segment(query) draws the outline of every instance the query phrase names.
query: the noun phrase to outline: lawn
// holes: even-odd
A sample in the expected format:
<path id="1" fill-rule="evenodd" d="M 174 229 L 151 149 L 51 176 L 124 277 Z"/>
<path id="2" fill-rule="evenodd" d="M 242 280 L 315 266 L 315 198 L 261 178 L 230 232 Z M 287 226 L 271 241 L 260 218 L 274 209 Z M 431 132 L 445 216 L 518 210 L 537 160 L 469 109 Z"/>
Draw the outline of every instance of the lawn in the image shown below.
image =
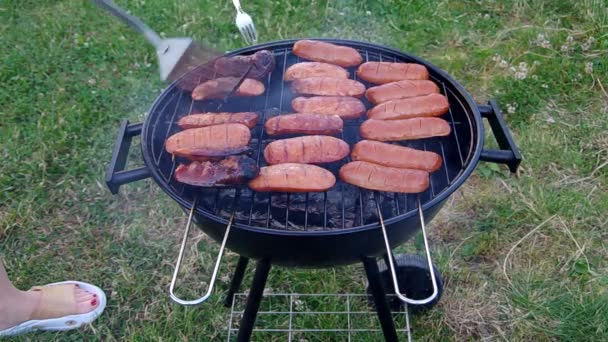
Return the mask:
<path id="1" fill-rule="evenodd" d="M 608 339 L 608 54 L 608 4 L 603 0 L 395 1 L 269 1 L 253 0 L 242 3 L 254 19 L 262 41 L 304 37 L 336 37 L 381 43 L 429 60 L 458 79 L 480 103 L 496 98 L 506 114 L 506 118 L 524 158 L 518 175 L 511 175 L 505 167 L 482 163 L 430 225 L 431 247 L 445 280 L 445 294 L 435 309 L 413 320 L 415 340 L 565 340 L 604 341 Z M 16 285 L 22 288 L 73 278 L 100 285 L 110 298 L 105 313 L 88 328 L 64 333 L 39 333 L 14 339 L 38 341 L 123 341 L 226 340 L 230 311 L 220 303 L 238 256 L 227 254 L 214 298 L 199 307 L 179 307 L 168 298 L 168 288 L 186 216 L 150 179 L 122 187 L 120 195 L 112 196 L 103 182 L 120 120 L 140 121 L 164 85 L 159 81 L 155 53 L 138 34 L 85 1 L 6 1 L 0 2 L 0 148 L 0 255 Z M 244 46 L 234 24 L 234 10 L 230 1 L 123 1 L 116 1 L 166 36 L 192 36 L 224 51 Z M 267 288 L 268 293 L 344 293 L 361 294 L 365 292 L 364 272 L 359 264 L 348 267 L 320 270 L 272 269 Z M 180 294 L 192 298 L 204 290 L 218 246 L 197 230 L 188 252 Z M 318 318 L 306 323 L 308 328 L 331 326 L 335 318 Z M 332 341 L 337 337 L 313 335 L 307 341 Z M 399 249 L 420 250 L 420 239 Z M 379 334 L 364 340 L 380 340 Z M 330 310 L 333 302 L 323 301 Z"/>

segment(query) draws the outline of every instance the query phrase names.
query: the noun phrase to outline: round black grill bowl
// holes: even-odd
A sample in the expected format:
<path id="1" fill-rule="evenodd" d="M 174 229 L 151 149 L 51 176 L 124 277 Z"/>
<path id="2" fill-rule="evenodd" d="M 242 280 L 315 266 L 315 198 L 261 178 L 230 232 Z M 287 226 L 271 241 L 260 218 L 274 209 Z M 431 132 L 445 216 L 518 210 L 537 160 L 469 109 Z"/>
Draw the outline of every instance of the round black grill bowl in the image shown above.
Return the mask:
<path id="1" fill-rule="evenodd" d="M 121 184 L 151 176 L 164 191 L 188 211 L 196 200 L 194 221 L 215 240 L 221 241 L 230 216 L 234 213 L 235 219 L 227 244 L 229 249 L 243 256 L 256 259 L 267 258 L 275 264 L 287 266 L 312 267 L 332 266 L 359 262 L 363 256 L 377 256 L 385 253 L 376 207 L 376 203 L 380 206 L 392 247 L 402 244 L 420 228 L 416 203 L 418 195 L 410 195 L 367 191 L 339 181 L 335 187 L 324 193 L 294 194 L 272 193 L 256 193 L 247 188 L 202 189 L 182 184 L 174 180 L 173 173 L 178 164 L 185 160 L 175 159 L 164 150 L 164 142 L 170 135 L 180 131 L 176 120 L 191 113 L 205 111 L 255 111 L 261 116 L 258 124 L 252 131 L 252 156 L 260 166 L 266 166 L 262 153 L 264 147 L 273 140 L 264 134 L 263 125 L 267 117 L 288 113 L 292 110 L 290 104 L 294 96 L 282 79 L 286 68 L 301 60 L 290 52 L 295 40 L 266 43 L 234 51 L 228 55 L 251 54 L 264 49 L 272 51 L 276 60 L 276 69 L 266 78 L 266 94 L 255 98 L 236 98 L 223 105 L 220 101 L 192 101 L 189 92 L 180 89 L 177 81 L 165 89 L 152 106 L 143 126 L 124 124 L 118 139 L 107 180 L 110 189 L 115 193 Z M 426 222 L 431 221 L 449 196 L 465 182 L 481 158 L 509 164 L 513 172 L 519 163 L 519 154 L 496 106 L 478 106 L 467 91 L 446 73 L 428 62 L 393 49 L 372 44 L 347 40 L 325 39 L 327 41 L 357 49 L 367 61 L 389 61 L 421 63 L 427 67 L 433 81 L 437 83 L 450 102 L 450 112 L 442 117 L 452 126 L 451 136 L 405 142 L 401 145 L 438 152 L 444 159 L 442 168 L 431 174 L 431 187 L 420 196 Z M 139 170 L 123 171 L 125 158 L 120 155 L 126 148 L 131 136 L 138 134 L 141 129 L 141 148 L 146 167 Z M 488 117 L 503 151 L 483 151 L 483 134 L 482 114 Z M 358 129 L 362 120 L 346 121 L 342 138 L 352 146 L 359 140 Z M 335 174 L 348 159 L 324 166 Z M 354 68 L 350 68 L 351 77 L 356 78 Z"/>

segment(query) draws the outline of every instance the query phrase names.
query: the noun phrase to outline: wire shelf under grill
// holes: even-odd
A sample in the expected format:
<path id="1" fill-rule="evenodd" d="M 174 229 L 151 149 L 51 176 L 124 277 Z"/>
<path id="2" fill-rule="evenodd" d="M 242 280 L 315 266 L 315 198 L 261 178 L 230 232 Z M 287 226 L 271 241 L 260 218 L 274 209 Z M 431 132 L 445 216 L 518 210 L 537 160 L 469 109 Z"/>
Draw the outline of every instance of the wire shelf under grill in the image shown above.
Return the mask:
<path id="1" fill-rule="evenodd" d="M 273 293 L 264 295 L 261 308 L 257 315 L 256 323 L 251 340 L 256 341 L 377 341 L 384 339 L 378 320 L 377 314 L 369 303 L 368 295 L 358 294 L 279 294 Z M 239 328 L 239 324 L 246 301 L 247 294 L 235 294 L 227 330 L 228 334 L 227 341 L 235 341 Z M 400 312 L 392 312 L 398 336 L 402 341 L 411 341 L 411 334 L 408 310 L 404 307 Z"/>
<path id="2" fill-rule="evenodd" d="M 369 191 L 338 181 L 332 189 L 322 193 L 291 194 L 281 193 L 256 193 L 245 187 L 237 188 L 203 189 L 185 185 L 174 180 L 173 174 L 181 159 L 173 157 L 164 150 L 164 140 L 180 130 L 176 123 L 182 117 L 196 112 L 211 111 L 256 111 L 259 115 L 258 125 L 252 129 L 252 156 L 261 168 L 266 165 L 263 155 L 264 146 L 276 139 L 266 136 L 263 125 L 268 117 L 292 112 L 291 101 L 296 96 L 289 91 L 288 86 L 282 79 L 286 68 L 301 61 L 299 57 L 293 55 L 290 48 L 272 49 L 276 62 L 276 69 L 267 77 L 265 95 L 252 98 L 235 98 L 225 104 L 215 101 L 192 101 L 189 93 L 175 89 L 153 109 L 150 140 L 153 160 L 171 191 L 191 202 L 196 198 L 202 210 L 210 214 L 227 219 L 235 212 L 235 221 L 256 227 L 296 231 L 319 231 L 345 229 L 378 222 L 375 199 L 379 200 L 383 216 L 387 220 L 393 217 L 414 211 L 416 207 L 416 195 L 410 195 Z M 443 94 L 447 96 L 450 103 L 450 112 L 443 116 L 450 124 L 453 132 L 449 136 L 402 142 L 398 144 L 418 149 L 436 152 L 444 159 L 442 168 L 431 174 L 429 187 L 421 196 L 422 203 L 426 203 L 445 191 L 462 173 L 472 154 L 474 136 L 469 108 L 465 106 L 458 92 L 431 71 L 431 79 L 439 85 Z M 407 58 L 385 52 L 359 48 L 366 61 L 387 61 L 410 62 Z M 351 147 L 361 139 L 358 130 L 363 118 L 356 120 L 346 121 L 342 137 Z M 350 157 L 338 162 L 321 165 L 337 175 L 341 166 L 350 161 Z M 356 79 L 355 68 L 349 68 L 351 78 Z M 362 98 L 368 109 L 372 106 Z M 369 88 L 370 83 L 362 82 Z"/>

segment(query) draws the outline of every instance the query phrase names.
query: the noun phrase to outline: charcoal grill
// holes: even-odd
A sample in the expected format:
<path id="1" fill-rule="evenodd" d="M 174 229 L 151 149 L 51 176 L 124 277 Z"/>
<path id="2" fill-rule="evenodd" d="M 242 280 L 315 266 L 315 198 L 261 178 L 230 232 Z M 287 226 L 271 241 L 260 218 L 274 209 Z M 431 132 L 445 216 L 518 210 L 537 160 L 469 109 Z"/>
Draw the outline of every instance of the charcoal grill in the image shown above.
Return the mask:
<path id="1" fill-rule="evenodd" d="M 248 55 L 263 49 L 272 51 L 276 60 L 276 69 L 266 78 L 266 94 L 255 98 L 234 98 L 229 101 L 192 101 L 189 92 L 180 86 L 179 80 L 167 87 L 155 101 L 143 123 L 131 124 L 125 120 L 121 125 L 105 182 L 115 195 L 121 185 L 150 177 L 190 215 L 188 221 L 170 290 L 172 299 L 182 304 L 198 304 L 207 299 L 212 291 L 224 248 L 228 248 L 241 256 L 226 299 L 229 306 L 232 296 L 239 287 L 249 259 L 257 260 L 255 275 L 240 328 L 238 340 L 247 340 L 250 336 L 271 264 L 290 267 L 328 267 L 363 262 L 384 335 L 387 340 L 397 340 L 376 258 L 383 256 L 392 280 L 392 285 L 401 300 L 414 305 L 433 305 L 440 295 L 440 281 L 431 270 L 432 266 L 424 227 L 438 212 L 448 197 L 466 181 L 480 160 L 507 164 L 511 172 L 517 171 L 521 157 L 495 101 L 491 101 L 486 105 L 478 105 L 464 88 L 444 71 L 426 61 L 394 49 L 373 44 L 349 40 L 321 39 L 357 49 L 367 61 L 411 62 L 426 65 L 433 80 L 449 100 L 451 110 L 443 117 L 451 124 L 452 132 L 449 136 L 403 142 L 404 146 L 435 152 L 443 156 L 443 167 L 431 175 L 429 188 L 423 193 L 414 195 L 369 191 L 338 181 L 332 189 L 322 193 L 289 194 L 285 193 L 256 193 L 245 187 L 203 189 L 176 182 L 173 175 L 178 164 L 183 161 L 167 153 L 164 148 L 165 139 L 180 130 L 176 123 L 181 117 L 194 112 L 213 111 L 255 111 L 261 116 L 258 125 L 252 129 L 252 158 L 264 167 L 263 148 L 273 140 L 264 133 L 263 124 L 268 117 L 291 112 L 291 100 L 295 97 L 282 79 L 286 67 L 301 61 L 291 50 L 295 40 L 271 42 L 233 51 L 228 55 Z M 221 245 L 207 294 L 199 299 L 188 301 L 177 298 L 173 292 L 189 229 L 193 222 Z M 429 279 L 427 284 L 408 282 L 397 277 L 400 266 L 390 251 L 406 241 L 422 227 L 428 265 L 425 271 Z M 124 170 L 131 139 L 141 134 L 141 149 L 145 166 L 131 170 Z M 358 130 L 363 119 L 345 122 L 342 138 L 352 146 L 359 140 Z M 484 149 L 484 130 L 482 117 L 487 118 L 500 150 Z M 399 292 L 424 287 L 422 299 L 408 298 Z M 349 159 L 323 166 L 335 173 Z M 357 79 L 352 67 L 350 76 Z"/>

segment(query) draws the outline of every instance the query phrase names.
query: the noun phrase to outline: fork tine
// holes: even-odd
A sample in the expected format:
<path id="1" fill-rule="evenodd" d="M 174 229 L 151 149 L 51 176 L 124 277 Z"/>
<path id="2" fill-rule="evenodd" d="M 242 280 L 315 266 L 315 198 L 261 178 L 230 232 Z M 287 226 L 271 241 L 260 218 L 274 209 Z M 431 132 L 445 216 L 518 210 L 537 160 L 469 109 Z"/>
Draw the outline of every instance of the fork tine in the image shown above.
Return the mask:
<path id="1" fill-rule="evenodd" d="M 253 42 L 257 41 L 257 35 L 255 27 L 253 23 L 251 23 L 251 24 L 247 26 L 248 30 L 249 30 L 250 38 L 252 41 Z"/>

